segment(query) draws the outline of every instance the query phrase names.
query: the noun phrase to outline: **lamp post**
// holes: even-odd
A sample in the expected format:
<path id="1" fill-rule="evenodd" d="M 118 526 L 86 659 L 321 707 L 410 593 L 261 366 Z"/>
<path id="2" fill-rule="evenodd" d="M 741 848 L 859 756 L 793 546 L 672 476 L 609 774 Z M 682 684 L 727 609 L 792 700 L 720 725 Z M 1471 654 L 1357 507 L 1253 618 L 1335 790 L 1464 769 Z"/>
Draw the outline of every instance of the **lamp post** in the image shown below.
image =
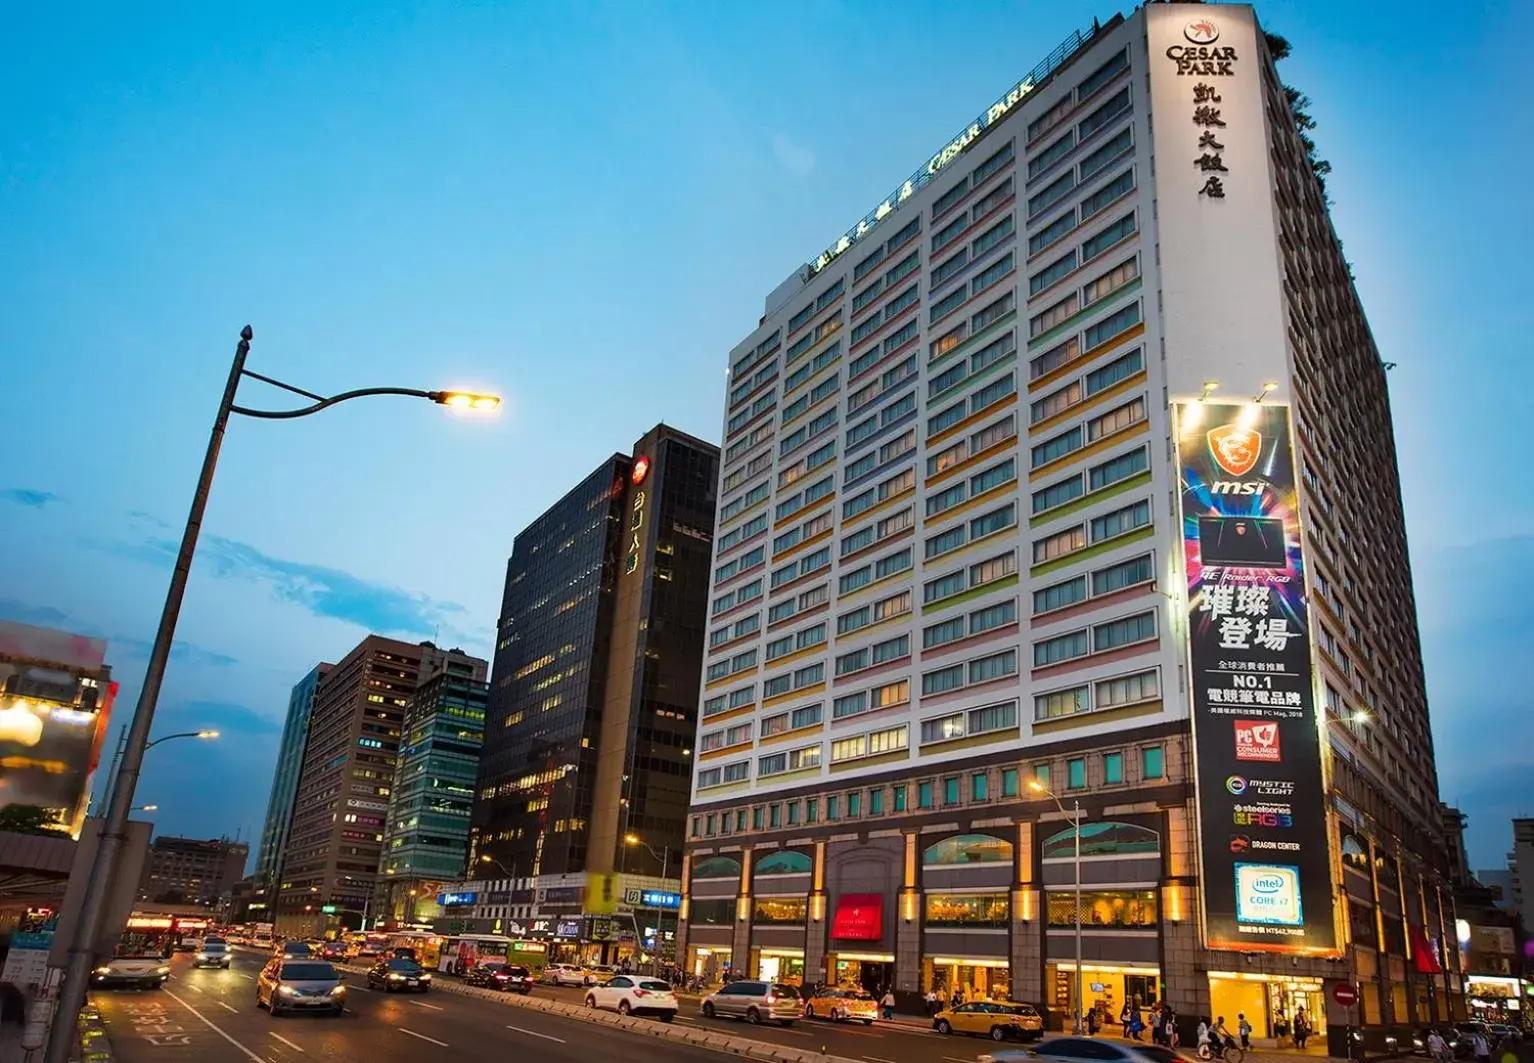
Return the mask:
<path id="1" fill-rule="evenodd" d="M 1083 987 L 1082 912 L 1081 839 L 1083 812 L 1078 797 L 1073 800 L 1074 816 L 1065 809 L 1058 796 L 1038 778 L 1032 778 L 1029 783 L 1030 790 L 1050 796 L 1062 815 L 1072 824 L 1074 833 L 1074 887 L 1075 989 L 1073 1031 L 1079 1036 L 1083 1031 Z"/>
<path id="2" fill-rule="evenodd" d="M 119 727 L 119 736 L 107 777 L 107 792 L 104 796 L 110 799 L 111 789 L 115 786 L 118 767 L 124 752 L 127 735 L 127 723 Z M 219 730 L 205 729 L 194 732 L 183 732 L 170 735 L 148 742 L 145 746 L 145 751 L 163 742 L 180 738 L 217 739 L 220 735 Z"/>
<path id="3" fill-rule="evenodd" d="M 227 424 L 232 413 L 263 419 L 285 420 L 307 416 L 352 399 L 383 395 L 421 398 L 459 410 L 491 410 L 500 404 L 497 396 L 464 392 L 389 388 L 359 389 L 325 397 L 244 368 L 254 331 L 247 325 L 241 332 L 214 422 L 140 691 L 128 730 L 120 768 L 112 786 L 79 918 L 76 923 L 44 1059 L 46 1063 L 67 1063 L 76 1037 L 79 1013 L 85 1002 L 87 982 L 110 891 L 106 885 L 116 878 L 128 817 L 154 717 L 191 566 Z M 235 404 L 238 386 L 245 376 L 311 400 L 311 405 L 289 410 L 259 410 Z"/>
<path id="4" fill-rule="evenodd" d="M 641 846 L 648 851 L 652 858 L 661 863 L 661 877 L 663 881 L 668 879 L 669 865 L 669 846 L 663 846 L 659 855 L 655 849 L 636 835 L 631 833 L 624 836 L 625 846 Z M 664 940 L 664 907 L 657 906 L 656 948 L 652 957 L 652 975 L 659 977 L 660 955 Z"/>

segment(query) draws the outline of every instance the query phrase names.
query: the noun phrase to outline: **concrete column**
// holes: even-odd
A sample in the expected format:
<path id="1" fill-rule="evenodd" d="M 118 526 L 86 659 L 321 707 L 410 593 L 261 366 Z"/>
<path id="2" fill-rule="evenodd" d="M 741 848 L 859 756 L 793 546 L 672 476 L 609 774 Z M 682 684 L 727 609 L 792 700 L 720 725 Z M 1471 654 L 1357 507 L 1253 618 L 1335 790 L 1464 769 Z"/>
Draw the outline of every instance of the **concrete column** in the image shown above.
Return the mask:
<path id="1" fill-rule="evenodd" d="M 1015 885 L 1012 891 L 1012 911 L 1009 955 L 1012 981 L 1012 999 L 1039 1002 L 1044 1001 L 1044 937 L 1047 914 L 1044 910 L 1044 895 L 1039 885 L 1035 847 L 1036 823 L 1019 821 L 1016 829 L 1015 852 Z"/>
<path id="2" fill-rule="evenodd" d="M 920 877 L 920 840 L 917 834 L 908 832 L 904 836 L 904 851 L 902 863 L 902 887 L 897 896 L 895 947 L 895 988 L 897 992 L 916 992 L 919 988 L 922 960 L 922 897 Z"/>
<path id="3" fill-rule="evenodd" d="M 733 927 L 731 966 L 733 971 L 746 971 L 749 959 L 749 954 L 752 907 L 751 881 L 753 862 L 751 849 L 747 847 L 741 854 L 741 875 L 736 906 L 736 916 Z"/>
<path id="4" fill-rule="evenodd" d="M 1163 836 L 1163 878 L 1159 891 L 1161 934 L 1161 967 L 1167 997 L 1179 1018 L 1179 1032 L 1184 1044 L 1193 1045 L 1199 1016 L 1210 1015 L 1211 1003 L 1207 967 L 1209 954 L 1203 949 L 1199 934 L 1199 914 L 1202 903 L 1198 883 L 1197 841 L 1193 806 L 1190 802 L 1166 809 Z"/>
<path id="5" fill-rule="evenodd" d="M 815 843 L 814 859 L 805 943 L 805 984 L 811 984 L 828 978 L 825 967 L 829 917 L 825 880 L 826 842 L 822 840 Z"/>

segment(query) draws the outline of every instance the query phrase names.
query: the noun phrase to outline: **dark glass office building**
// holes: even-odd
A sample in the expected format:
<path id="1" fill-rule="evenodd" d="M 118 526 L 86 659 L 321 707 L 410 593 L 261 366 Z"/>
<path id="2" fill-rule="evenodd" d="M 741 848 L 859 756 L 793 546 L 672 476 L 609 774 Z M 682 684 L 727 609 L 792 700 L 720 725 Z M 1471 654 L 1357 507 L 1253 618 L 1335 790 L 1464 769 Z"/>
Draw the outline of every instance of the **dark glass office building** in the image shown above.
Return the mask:
<path id="1" fill-rule="evenodd" d="M 613 872 L 656 875 L 670 850 L 670 873 L 675 877 L 690 793 L 692 752 L 708 593 L 718 449 L 661 424 L 641 438 L 631 455 L 614 454 L 516 537 L 508 566 L 489 696 L 473 823 L 472 858 L 520 878 Z M 630 833 L 645 844 L 625 845 Z"/>

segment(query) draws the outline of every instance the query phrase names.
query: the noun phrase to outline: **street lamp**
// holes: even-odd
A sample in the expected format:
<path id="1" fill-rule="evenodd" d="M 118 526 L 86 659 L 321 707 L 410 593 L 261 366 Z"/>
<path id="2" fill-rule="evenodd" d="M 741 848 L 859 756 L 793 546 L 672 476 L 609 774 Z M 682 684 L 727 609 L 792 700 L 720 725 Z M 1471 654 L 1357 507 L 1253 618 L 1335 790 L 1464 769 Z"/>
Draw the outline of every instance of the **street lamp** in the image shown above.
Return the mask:
<path id="1" fill-rule="evenodd" d="M 659 855 L 653 847 L 634 834 L 629 833 L 624 836 L 625 847 L 642 846 L 661 866 L 661 877 L 663 881 L 668 879 L 669 863 L 669 846 L 663 846 Z M 660 956 L 664 941 L 664 908 L 657 905 L 656 947 L 652 956 L 652 975 L 659 977 Z"/>
<path id="2" fill-rule="evenodd" d="M 118 768 L 125 749 L 127 737 L 127 725 L 125 724 L 119 728 L 119 737 L 107 778 L 108 790 L 106 796 L 110 802 L 111 791 L 115 786 Z M 169 740 L 183 738 L 216 739 L 220 737 L 219 730 L 206 729 L 193 732 L 181 732 L 150 741 L 144 747 L 145 751 Z"/>
<path id="3" fill-rule="evenodd" d="M 492 864 L 499 868 L 507 877 L 508 879 L 513 880 L 513 888 L 515 888 L 514 882 L 517 876 L 515 870 L 507 868 L 503 863 L 488 855 L 481 855 L 479 859 L 481 864 Z"/>
<path id="4" fill-rule="evenodd" d="M 225 431 L 231 414 L 280 420 L 304 417 L 352 399 L 384 395 L 420 398 L 458 410 L 484 412 L 499 406 L 498 396 L 458 390 L 429 391 L 399 388 L 373 388 L 354 390 L 325 397 L 244 368 L 254 333 L 248 324 L 241 332 L 211 432 L 131 724 L 118 777 L 112 785 L 80 916 L 76 924 L 45 1056 L 45 1063 L 67 1063 L 77 1034 L 78 1017 L 85 1000 L 87 982 L 109 892 L 105 884 L 115 878 L 133 796 L 146 749 L 150 746 L 149 735 Z M 310 400 L 312 405 L 290 410 L 259 410 L 235 404 L 239 384 L 246 376 Z"/>
<path id="5" fill-rule="evenodd" d="M 156 804 L 145 804 L 147 805 L 133 806 L 129 811 L 156 811 L 160 807 Z"/>
<path id="6" fill-rule="evenodd" d="M 1074 881 L 1075 901 L 1074 905 L 1075 967 L 1075 997 L 1074 1032 L 1079 1036 L 1083 1031 L 1083 992 L 1082 917 L 1081 838 L 1083 814 L 1078 797 L 1073 800 L 1074 816 L 1065 809 L 1058 796 L 1042 781 L 1036 777 L 1029 780 L 1029 788 L 1035 792 L 1047 795 L 1053 800 L 1060 812 L 1072 825 L 1074 832 Z"/>

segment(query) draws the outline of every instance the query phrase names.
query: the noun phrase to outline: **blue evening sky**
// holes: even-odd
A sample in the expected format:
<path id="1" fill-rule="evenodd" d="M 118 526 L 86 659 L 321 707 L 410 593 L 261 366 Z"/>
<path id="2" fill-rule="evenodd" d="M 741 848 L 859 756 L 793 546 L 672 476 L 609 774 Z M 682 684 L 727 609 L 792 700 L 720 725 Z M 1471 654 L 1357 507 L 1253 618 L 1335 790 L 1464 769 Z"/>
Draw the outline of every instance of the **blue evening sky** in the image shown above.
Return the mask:
<path id="1" fill-rule="evenodd" d="M 165 831 L 209 835 L 259 830 L 288 688 L 318 660 L 339 658 L 369 629 L 489 653 L 506 558 L 516 531 L 598 463 L 660 421 L 718 440 L 726 351 L 755 326 L 766 293 L 847 227 L 1073 30 L 1118 9 L 1087 1 L 702 2 L 113 4 L 10 5 L 0 43 L 0 350 L 6 444 L 0 468 L 0 616 L 103 634 L 130 710 L 206 434 L 239 327 L 256 328 L 252 368 L 320 392 L 375 385 L 504 389 L 505 413 L 480 423 L 406 400 L 371 400 L 292 424 L 236 420 L 226 443 L 156 731 L 219 726 L 222 742 L 155 749 L 139 791 Z M 1474 863 L 1488 867 L 1509 844 L 1508 815 L 1534 812 L 1529 720 L 1534 710 L 1534 511 L 1527 468 L 1533 400 L 1529 98 L 1534 5 L 1504 0 L 1450 12 L 1440 3 L 1343 3 L 1276 0 L 1258 12 L 1296 48 L 1282 73 L 1312 96 L 1339 226 L 1391 377 L 1444 798 L 1472 812 Z"/>

